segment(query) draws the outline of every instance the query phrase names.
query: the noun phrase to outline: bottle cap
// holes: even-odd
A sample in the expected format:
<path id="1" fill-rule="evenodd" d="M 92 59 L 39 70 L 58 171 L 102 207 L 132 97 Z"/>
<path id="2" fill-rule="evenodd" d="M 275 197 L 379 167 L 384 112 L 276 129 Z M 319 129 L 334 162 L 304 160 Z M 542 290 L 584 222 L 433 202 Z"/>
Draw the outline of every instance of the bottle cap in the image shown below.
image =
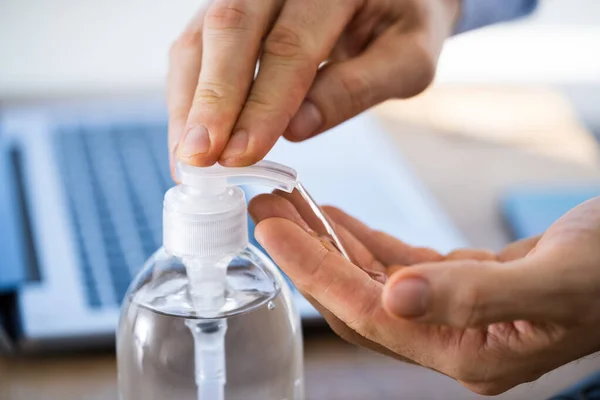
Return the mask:
<path id="1" fill-rule="evenodd" d="M 175 256 L 185 258 L 220 259 L 230 254 L 234 254 L 246 248 L 248 244 L 247 208 L 245 196 L 239 185 L 262 185 L 290 192 L 296 187 L 297 175 L 293 169 L 273 162 L 262 161 L 252 166 L 237 168 L 224 167 L 220 165 L 208 167 L 197 167 L 182 163 L 177 164 L 177 178 L 181 184 L 172 188 L 165 194 L 163 212 L 163 240 L 166 251 Z"/>

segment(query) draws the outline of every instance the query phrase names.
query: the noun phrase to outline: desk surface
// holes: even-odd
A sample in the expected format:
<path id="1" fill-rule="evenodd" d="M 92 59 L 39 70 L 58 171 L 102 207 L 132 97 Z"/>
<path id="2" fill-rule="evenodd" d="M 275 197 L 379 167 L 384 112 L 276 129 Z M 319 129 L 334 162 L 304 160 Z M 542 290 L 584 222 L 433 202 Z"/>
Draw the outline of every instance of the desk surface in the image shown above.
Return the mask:
<path id="1" fill-rule="evenodd" d="M 405 103 L 393 102 L 380 107 L 378 111 L 384 124 L 395 137 L 402 152 L 473 245 L 497 249 L 509 242 L 496 206 L 498 197 L 506 187 L 516 184 L 581 182 L 598 181 L 600 174 L 598 160 L 592 157 L 579 162 L 536 151 L 533 143 L 542 142 L 533 138 L 528 146 L 518 146 L 498 140 L 498 131 L 493 143 L 483 137 L 440 134 L 431 129 L 432 113 L 420 121 L 412 121 L 408 125 L 401 116 Z M 306 394 L 310 400 L 431 399 L 457 400 L 480 399 L 449 378 L 421 368 L 401 363 L 371 352 L 348 345 L 329 333 L 308 333 L 305 343 Z M 24 359 L 0 359 L 0 400 L 111 400 L 116 399 L 116 370 L 114 357 L 110 354 L 88 354 Z M 600 368 L 600 357 L 582 360 L 559 369 L 532 384 L 523 385 L 499 397 L 503 399 L 543 399 L 575 381 Z M 545 126 L 537 126 L 528 137 L 545 131 L 546 137 L 556 137 L 548 134 L 559 125 L 563 135 L 569 137 L 570 146 L 581 147 L 588 139 L 575 119 L 566 118 L 558 125 L 548 117 Z M 547 106 L 543 95 L 539 107 Z M 458 96 L 450 96 L 455 105 Z M 434 109 L 441 105 L 436 103 Z"/>

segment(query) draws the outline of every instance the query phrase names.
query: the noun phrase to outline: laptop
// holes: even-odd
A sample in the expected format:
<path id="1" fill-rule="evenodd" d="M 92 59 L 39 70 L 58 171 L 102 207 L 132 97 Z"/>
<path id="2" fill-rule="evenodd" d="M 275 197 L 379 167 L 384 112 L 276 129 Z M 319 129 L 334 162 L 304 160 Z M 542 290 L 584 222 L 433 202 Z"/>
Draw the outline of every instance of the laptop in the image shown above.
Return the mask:
<path id="1" fill-rule="evenodd" d="M 502 215 L 512 235 L 513 239 L 518 240 L 543 234 L 552 224 L 573 208 L 593 198 L 600 196 L 600 185 L 578 185 L 569 184 L 561 185 L 515 188 L 505 194 L 502 200 Z"/>
<path id="2" fill-rule="evenodd" d="M 0 113 L 0 273 L 0 351 L 36 352 L 44 350 L 77 349 L 112 345 L 120 306 L 131 279 L 149 256 L 161 245 L 163 194 L 173 185 L 168 168 L 167 139 L 167 118 L 162 101 L 141 100 L 115 101 L 102 100 L 79 103 L 57 103 L 7 108 Z M 371 114 L 365 113 L 316 138 L 296 145 L 281 139 L 266 158 L 295 168 L 301 181 L 318 202 L 337 206 L 377 229 L 383 230 L 409 243 L 432 247 L 443 252 L 466 245 L 464 239 L 405 163 L 389 137 Z M 295 290 L 295 300 L 304 323 L 321 321 L 319 313 Z M 261 192 L 262 188 L 244 188 L 249 198 Z M 143 180 L 130 178 L 144 176 Z"/>

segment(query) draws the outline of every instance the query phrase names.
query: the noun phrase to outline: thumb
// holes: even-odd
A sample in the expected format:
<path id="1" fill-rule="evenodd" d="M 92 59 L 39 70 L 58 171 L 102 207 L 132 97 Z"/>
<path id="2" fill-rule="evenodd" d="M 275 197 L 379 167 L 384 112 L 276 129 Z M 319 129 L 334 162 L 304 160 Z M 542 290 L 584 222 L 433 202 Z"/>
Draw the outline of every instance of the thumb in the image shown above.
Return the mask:
<path id="1" fill-rule="evenodd" d="M 429 86 L 433 79 L 435 71 L 435 65 L 431 56 L 415 43 L 399 40 L 399 43 L 392 43 L 393 47 L 386 42 L 377 42 L 358 56 L 341 62 L 332 62 L 321 68 L 306 98 L 297 113 L 292 119 L 284 135 L 289 141 L 300 141 L 310 138 L 347 120 L 377 104 L 390 98 L 407 98 L 419 94 Z"/>
<path id="2" fill-rule="evenodd" d="M 577 292 L 566 279 L 549 265 L 539 265 L 540 260 L 534 262 L 524 259 L 511 263 L 503 263 L 488 261 L 463 260 L 424 264 L 404 269 L 393 275 L 387 282 L 382 296 L 384 308 L 391 314 L 397 317 L 461 328 L 480 326 L 492 323 L 524 320 L 540 322 L 557 321 L 574 321 L 580 309 Z"/>

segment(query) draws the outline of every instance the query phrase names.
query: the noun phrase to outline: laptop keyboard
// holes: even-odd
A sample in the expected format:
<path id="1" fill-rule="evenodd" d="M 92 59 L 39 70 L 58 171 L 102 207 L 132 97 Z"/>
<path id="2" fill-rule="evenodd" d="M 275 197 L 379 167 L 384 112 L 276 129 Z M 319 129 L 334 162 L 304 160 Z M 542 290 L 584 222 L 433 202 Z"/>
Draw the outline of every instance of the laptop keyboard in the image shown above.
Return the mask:
<path id="1" fill-rule="evenodd" d="M 92 307 L 114 307 L 120 304 L 131 281 L 143 264 L 162 244 L 162 204 L 165 192 L 174 184 L 170 174 L 165 125 L 128 125 L 107 127 L 87 126 L 64 126 L 58 129 L 54 137 L 55 148 L 76 238 L 76 243 L 88 304 Z M 260 248 L 254 239 L 253 224 L 249 219 L 249 235 L 251 243 Z"/>
<path id="2" fill-rule="evenodd" d="M 86 126 L 59 128 L 54 137 L 57 157 L 64 183 L 78 248 L 78 255 L 83 274 L 88 304 L 93 307 L 114 306 L 120 304 L 135 273 L 162 243 L 162 204 L 164 193 L 173 184 L 168 167 L 168 156 L 166 142 L 166 126 L 132 125 L 128 126 L 98 127 Z"/>

